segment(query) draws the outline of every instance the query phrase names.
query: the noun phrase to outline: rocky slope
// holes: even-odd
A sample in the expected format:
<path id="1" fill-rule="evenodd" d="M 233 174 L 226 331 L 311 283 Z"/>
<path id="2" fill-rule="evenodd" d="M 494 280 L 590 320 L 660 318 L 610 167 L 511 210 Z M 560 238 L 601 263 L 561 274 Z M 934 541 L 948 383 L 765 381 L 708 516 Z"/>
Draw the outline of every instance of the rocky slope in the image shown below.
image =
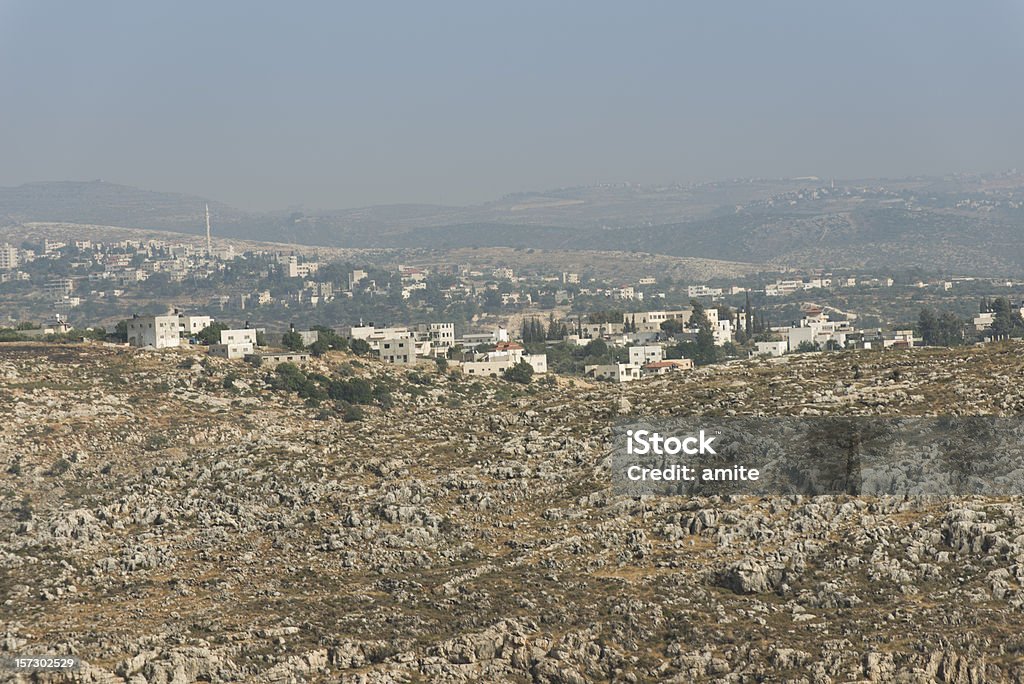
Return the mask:
<path id="1" fill-rule="evenodd" d="M 611 494 L 607 450 L 613 421 L 623 414 L 1015 414 L 1024 411 L 1024 348 L 1009 345 L 951 351 L 839 353 L 724 366 L 620 387 L 571 383 L 521 385 L 381 366 L 341 354 L 313 362 L 323 377 L 365 377 L 379 400 L 349 423 L 330 399 L 315 405 L 267 382 L 270 371 L 185 351 L 145 352 L 105 346 L 0 344 L 0 657 L 24 654 L 76 655 L 85 662 L 75 679 L 94 682 L 287 681 L 413 682 L 766 681 L 998 682 L 1024 680 L 1024 530 L 1021 498 L 913 499 L 836 497 L 626 498 Z"/>

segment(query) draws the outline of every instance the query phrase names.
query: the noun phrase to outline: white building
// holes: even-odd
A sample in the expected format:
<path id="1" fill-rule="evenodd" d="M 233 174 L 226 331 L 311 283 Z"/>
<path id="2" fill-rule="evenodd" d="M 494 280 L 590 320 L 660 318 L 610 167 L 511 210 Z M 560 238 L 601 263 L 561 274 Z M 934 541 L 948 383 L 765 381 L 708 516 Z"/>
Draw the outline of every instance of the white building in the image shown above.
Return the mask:
<path id="1" fill-rule="evenodd" d="M 418 324 L 414 332 L 417 342 L 429 342 L 431 350 L 434 354 L 443 355 L 455 344 L 455 331 L 453 323 L 431 323 L 427 324 Z"/>
<path id="2" fill-rule="evenodd" d="M 410 339 L 414 338 L 413 332 L 406 327 L 387 327 L 379 328 L 372 325 L 364 326 L 352 326 L 343 331 L 348 333 L 347 336 L 353 339 L 360 339 L 365 340 L 373 351 L 379 351 L 381 341 L 388 339 Z"/>
<path id="3" fill-rule="evenodd" d="M 804 284 L 802 280 L 777 280 L 775 283 L 766 285 L 765 292 L 765 296 L 785 296 L 800 291 L 804 289 Z"/>
<path id="4" fill-rule="evenodd" d="M 466 333 L 456 342 L 465 347 L 475 347 L 481 344 L 496 344 L 502 342 L 508 342 L 510 339 L 507 328 L 501 326 L 497 326 L 489 332 L 483 333 Z"/>
<path id="5" fill-rule="evenodd" d="M 245 328 L 241 329 L 234 329 L 222 330 L 220 333 L 220 344 L 236 344 L 247 343 L 254 346 L 256 345 L 256 330 L 253 328 Z"/>
<path id="6" fill-rule="evenodd" d="M 846 346 L 847 336 L 854 331 L 849 321 L 831 321 L 820 307 L 805 307 L 804 312 L 804 317 L 797 326 L 773 329 L 785 335 L 789 352 L 795 352 L 803 342 L 825 350 L 831 343 L 841 349 Z"/>
<path id="7" fill-rule="evenodd" d="M 654 375 L 654 376 L 687 370 L 692 370 L 694 366 L 692 359 L 673 359 L 671 360 L 665 360 L 644 365 L 641 370 L 643 376 Z"/>
<path id="8" fill-rule="evenodd" d="M 284 275 L 290 278 L 294 278 L 298 277 L 305 278 L 314 273 L 319 269 L 319 262 L 300 262 L 297 255 L 284 255 L 282 254 L 277 257 L 278 264 L 281 265 Z"/>
<path id="9" fill-rule="evenodd" d="M 686 327 L 693 311 L 689 309 L 667 311 L 663 310 L 629 313 L 624 314 L 623 322 L 631 325 L 635 322 L 637 332 L 660 332 L 662 323 L 671 320 L 678 320 Z M 716 326 L 718 322 L 718 310 L 714 307 L 705 309 L 705 314 L 712 326 Z"/>
<path id="10" fill-rule="evenodd" d="M 994 321 L 994 312 L 983 312 L 973 318 L 973 323 L 975 330 L 981 332 L 991 327 Z"/>
<path id="11" fill-rule="evenodd" d="M 602 380 L 608 380 L 619 383 L 639 380 L 641 376 L 641 367 L 621 363 L 616 364 L 600 365 L 589 365 L 585 366 L 585 375 L 592 378 Z"/>
<path id="12" fill-rule="evenodd" d="M 175 347 L 179 346 L 180 341 L 178 315 L 173 313 L 159 316 L 134 317 L 126 320 L 128 345 L 135 347 L 152 347 L 157 349 Z"/>
<path id="13" fill-rule="evenodd" d="M 310 354 L 303 352 L 277 352 L 251 355 L 260 360 L 262 366 L 266 366 L 273 367 L 281 363 L 286 363 L 301 364 L 310 361 Z"/>
<path id="14" fill-rule="evenodd" d="M 205 328 L 210 326 L 215 320 L 209 316 L 187 315 L 181 314 L 178 317 L 179 329 L 179 333 L 186 337 L 193 337 Z"/>
<path id="15" fill-rule="evenodd" d="M 689 297 L 700 297 L 704 296 L 711 297 L 717 297 L 722 295 L 723 290 L 720 288 L 712 288 L 705 285 L 696 285 L 694 286 L 688 286 L 687 293 Z"/>
<path id="16" fill-rule="evenodd" d="M 416 361 L 415 341 L 408 337 L 397 337 L 383 339 L 379 341 L 379 357 L 381 361 L 392 364 L 401 365 L 415 365 Z"/>
<path id="17" fill-rule="evenodd" d="M 895 330 L 893 339 L 887 339 L 883 341 L 883 348 L 895 347 L 900 348 L 911 348 L 915 346 L 915 343 L 920 343 L 923 338 L 914 337 L 914 330 Z"/>
<path id="18" fill-rule="evenodd" d="M 612 298 L 616 300 L 631 301 L 637 299 L 642 299 L 642 295 L 638 297 L 638 295 L 634 287 L 630 285 L 625 285 L 621 287 L 612 289 L 611 294 Z"/>
<path id="19" fill-rule="evenodd" d="M 728 319 L 718 319 L 712 325 L 712 332 L 715 344 L 721 346 L 733 341 L 733 328 L 732 321 Z M 717 319 L 717 309 L 715 317 Z"/>
<path id="20" fill-rule="evenodd" d="M 547 359 L 546 354 L 523 354 L 521 360 L 531 365 L 535 374 L 545 374 L 548 370 Z"/>
<path id="21" fill-rule="evenodd" d="M 464 362 L 461 366 L 464 373 L 468 375 L 484 375 L 499 374 L 521 362 L 526 362 L 532 367 L 535 374 L 545 374 L 548 370 L 546 354 L 527 354 L 522 346 L 514 342 L 499 342 L 494 351 L 481 354 L 476 360 Z"/>
<path id="22" fill-rule="evenodd" d="M 766 355 L 774 357 L 778 357 L 784 355 L 788 350 L 788 342 L 786 340 L 772 341 L 755 342 L 756 355 Z"/>
<path id="23" fill-rule="evenodd" d="M 245 356 L 254 352 L 254 344 L 247 342 L 239 342 L 241 343 L 219 344 L 210 345 L 209 350 L 209 355 L 229 359 L 235 359 L 244 358 Z"/>
<path id="24" fill-rule="evenodd" d="M 633 366 L 641 366 L 662 361 L 664 356 L 664 349 L 659 345 L 645 345 L 641 346 L 633 346 L 629 347 L 629 363 Z"/>
<path id="25" fill-rule="evenodd" d="M 0 245 L 0 269 L 5 270 L 13 269 L 19 267 L 19 250 L 9 244 Z"/>
<path id="26" fill-rule="evenodd" d="M 486 377 L 491 375 L 498 376 L 511 367 L 510 361 L 506 358 L 504 359 L 473 361 L 463 362 L 460 367 L 464 374 L 474 376 L 482 376 Z"/>

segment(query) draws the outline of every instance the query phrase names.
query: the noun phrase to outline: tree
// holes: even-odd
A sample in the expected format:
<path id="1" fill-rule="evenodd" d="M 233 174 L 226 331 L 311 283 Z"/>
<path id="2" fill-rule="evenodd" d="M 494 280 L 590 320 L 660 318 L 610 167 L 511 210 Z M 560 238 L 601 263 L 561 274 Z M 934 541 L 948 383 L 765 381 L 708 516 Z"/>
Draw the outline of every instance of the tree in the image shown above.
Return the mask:
<path id="1" fill-rule="evenodd" d="M 733 323 L 734 337 L 736 344 L 741 346 L 745 345 L 748 340 L 746 329 L 743 323 L 743 314 L 737 309 Z"/>
<path id="2" fill-rule="evenodd" d="M 670 335 L 675 335 L 681 333 L 684 327 L 682 323 L 679 319 L 669 319 L 662 322 L 660 325 L 661 330 Z"/>
<path id="3" fill-rule="evenodd" d="M 328 383 L 327 390 L 327 396 L 337 402 L 346 402 L 352 404 L 371 404 L 374 397 L 373 388 L 367 380 L 358 377 L 345 380 L 333 380 Z"/>
<path id="4" fill-rule="evenodd" d="M 323 342 L 324 348 L 332 350 L 344 350 L 348 348 L 348 340 L 337 334 L 333 329 L 323 326 L 318 325 L 312 326 L 311 330 L 317 331 L 317 342 Z M 312 349 L 312 345 L 309 347 Z"/>
<path id="5" fill-rule="evenodd" d="M 965 339 L 964 330 L 965 325 L 963 321 L 951 312 L 943 312 L 939 317 L 938 323 L 939 335 L 939 343 L 945 346 L 953 346 L 963 344 Z"/>
<path id="6" fill-rule="evenodd" d="M 921 337 L 924 344 L 931 346 L 955 346 L 964 343 L 964 322 L 951 312 L 938 313 L 934 310 L 929 308 L 923 308 L 920 313 L 915 329 L 916 333 Z"/>
<path id="7" fill-rule="evenodd" d="M 370 345 L 365 339 L 353 339 L 349 344 L 349 348 L 354 354 L 362 356 L 368 354 L 371 349 Z"/>
<path id="8" fill-rule="evenodd" d="M 547 329 L 546 339 L 551 341 L 559 339 L 561 338 L 560 331 L 553 312 L 549 316 L 548 328 Z"/>
<path id="9" fill-rule="evenodd" d="M 526 343 L 541 342 L 545 341 L 546 335 L 543 324 L 536 318 L 534 317 L 528 320 L 524 319 L 521 325 L 521 339 Z"/>
<path id="10" fill-rule="evenodd" d="M 746 337 L 749 338 L 758 331 L 754 330 L 753 311 L 749 290 L 745 294 L 744 317 L 744 332 Z"/>
<path id="11" fill-rule="evenodd" d="M 505 370 L 503 376 L 506 380 L 523 384 L 528 384 L 531 382 L 534 372 L 533 366 L 525 361 L 519 361 L 517 364 Z"/>
<path id="12" fill-rule="evenodd" d="M 1019 311 L 1012 308 L 1008 300 L 1004 297 L 1000 297 L 992 302 L 991 309 L 994 315 L 991 329 L 993 336 L 998 338 L 1013 337 L 1019 337 L 1024 331 L 1024 321 Z"/>
<path id="13" fill-rule="evenodd" d="M 305 347 L 302 336 L 297 332 L 293 330 L 290 330 L 282 335 L 282 346 L 293 351 L 299 351 L 304 349 Z"/>
<path id="14" fill-rule="evenodd" d="M 820 351 L 820 347 L 818 343 L 805 340 L 805 341 L 800 342 L 795 351 L 799 353 L 811 352 Z"/>
<path id="15" fill-rule="evenodd" d="M 917 321 L 916 331 L 925 345 L 935 345 L 939 344 L 939 339 L 938 318 L 934 310 L 926 307 L 921 310 Z"/>
<path id="16" fill-rule="evenodd" d="M 317 340 L 310 345 L 308 349 L 313 356 L 318 357 L 322 356 L 328 351 L 329 347 L 327 343 L 323 340 L 318 338 Z"/>
<path id="17" fill-rule="evenodd" d="M 364 416 L 364 413 L 363 409 L 356 405 L 348 405 L 345 409 L 343 415 L 343 420 L 346 422 L 355 422 L 363 420 Z"/>
<path id="18" fill-rule="evenodd" d="M 219 344 L 221 340 L 220 335 L 221 331 L 229 329 L 229 326 L 225 323 L 217 321 L 212 323 L 201 330 L 195 337 L 203 344 L 208 345 Z"/>
<path id="19" fill-rule="evenodd" d="M 697 300 L 691 300 L 691 316 L 689 322 L 689 327 L 698 329 L 692 348 L 692 358 L 695 364 L 700 365 L 713 363 L 717 360 L 718 356 L 711 324 L 702 305 Z"/>
<path id="20" fill-rule="evenodd" d="M 584 346 L 584 355 L 590 357 L 592 356 L 601 357 L 608 355 L 608 345 L 603 339 L 593 339 Z"/>

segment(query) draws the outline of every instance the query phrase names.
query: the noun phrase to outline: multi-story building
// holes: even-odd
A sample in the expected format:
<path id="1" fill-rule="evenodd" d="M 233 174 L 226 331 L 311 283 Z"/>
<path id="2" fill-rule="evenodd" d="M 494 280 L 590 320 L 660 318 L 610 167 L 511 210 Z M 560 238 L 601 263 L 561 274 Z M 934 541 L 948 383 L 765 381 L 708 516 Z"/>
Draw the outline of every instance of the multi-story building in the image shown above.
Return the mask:
<path id="1" fill-rule="evenodd" d="M 6 243 L 0 247 L 0 270 L 9 270 L 17 268 L 20 262 L 18 249 Z"/>
<path id="2" fill-rule="evenodd" d="M 466 333 L 456 342 L 467 348 L 474 348 L 482 344 L 496 344 L 500 342 L 508 342 L 510 338 L 506 328 L 499 326 L 486 333 Z"/>
<path id="3" fill-rule="evenodd" d="M 716 297 L 721 296 L 723 292 L 722 288 L 712 288 L 705 285 L 693 285 L 687 287 L 687 293 L 689 297 L 702 297 L 706 296 L 711 297 Z"/>
<path id="4" fill-rule="evenodd" d="M 346 329 L 341 332 L 352 339 L 361 339 L 367 342 L 372 350 L 376 351 L 380 351 L 380 344 L 382 340 L 399 338 L 406 339 L 413 339 L 415 334 L 406 327 L 387 327 L 379 328 L 371 324 L 364 326 L 352 326 Z"/>
<path id="5" fill-rule="evenodd" d="M 476 360 L 463 362 L 461 366 L 462 372 L 468 375 L 481 376 L 498 375 L 508 370 L 520 362 L 526 362 L 532 367 L 535 374 L 544 374 L 548 371 L 546 354 L 525 354 L 520 346 L 518 349 L 512 349 L 498 350 L 480 355 Z"/>
<path id="6" fill-rule="evenodd" d="M 408 337 L 395 337 L 382 339 L 378 343 L 379 356 L 380 360 L 386 363 L 411 366 L 416 364 L 415 341 Z"/>
<path id="7" fill-rule="evenodd" d="M 180 340 L 178 315 L 174 313 L 157 316 L 136 316 L 126 321 L 128 345 L 135 347 L 152 347 L 156 349 L 175 347 L 179 346 Z"/>
<path id="8" fill-rule="evenodd" d="M 439 355 L 445 354 L 455 343 L 455 332 L 453 323 L 431 323 L 427 324 L 418 324 L 414 330 L 415 339 L 420 342 L 429 342 L 432 353 Z"/>
<path id="9" fill-rule="evenodd" d="M 629 364 L 635 366 L 641 366 L 662 361 L 664 356 L 664 351 L 662 346 L 658 345 L 644 345 L 642 346 L 633 346 L 629 347 Z"/>
<path id="10" fill-rule="evenodd" d="M 356 269 L 351 272 L 348 277 L 348 290 L 353 290 L 355 286 L 364 280 L 368 277 L 368 273 L 363 270 Z"/>
<path id="11" fill-rule="evenodd" d="M 52 278 L 46 282 L 45 287 L 46 293 L 55 300 L 71 294 L 74 290 L 74 280 L 70 278 Z"/>
<path id="12" fill-rule="evenodd" d="M 241 329 L 228 329 L 220 331 L 220 342 L 222 345 L 227 344 L 245 344 L 256 345 L 256 329 L 252 328 L 245 328 Z"/>
<path id="13" fill-rule="evenodd" d="M 209 316 L 179 314 L 178 318 L 179 324 L 179 332 L 182 336 L 189 337 L 193 337 L 214 322 L 213 318 Z"/>

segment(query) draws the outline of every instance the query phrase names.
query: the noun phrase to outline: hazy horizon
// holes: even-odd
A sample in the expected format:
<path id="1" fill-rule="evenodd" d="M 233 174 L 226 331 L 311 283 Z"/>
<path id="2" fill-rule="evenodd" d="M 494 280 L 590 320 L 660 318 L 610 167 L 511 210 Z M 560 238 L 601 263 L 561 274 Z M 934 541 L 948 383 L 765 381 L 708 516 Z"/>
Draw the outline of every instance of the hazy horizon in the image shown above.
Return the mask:
<path id="1" fill-rule="evenodd" d="M 509 8 L 471 4 L 364 6 L 178 3 L 162 6 L 117 2 L 66 5 L 0 1 L 0 85 L 8 102 L 0 132 L 3 187 L 39 181 L 99 179 L 143 188 L 205 196 L 244 209 L 343 209 L 385 204 L 473 205 L 516 192 L 620 182 L 660 185 L 748 177 L 896 177 L 1019 169 L 1024 150 L 1019 117 L 1024 97 L 1017 84 L 1024 51 L 1024 7 L 1012 2 L 825 5 L 799 2 L 722 7 L 648 3 L 635 7 L 606 3 L 521 3 Z"/>

